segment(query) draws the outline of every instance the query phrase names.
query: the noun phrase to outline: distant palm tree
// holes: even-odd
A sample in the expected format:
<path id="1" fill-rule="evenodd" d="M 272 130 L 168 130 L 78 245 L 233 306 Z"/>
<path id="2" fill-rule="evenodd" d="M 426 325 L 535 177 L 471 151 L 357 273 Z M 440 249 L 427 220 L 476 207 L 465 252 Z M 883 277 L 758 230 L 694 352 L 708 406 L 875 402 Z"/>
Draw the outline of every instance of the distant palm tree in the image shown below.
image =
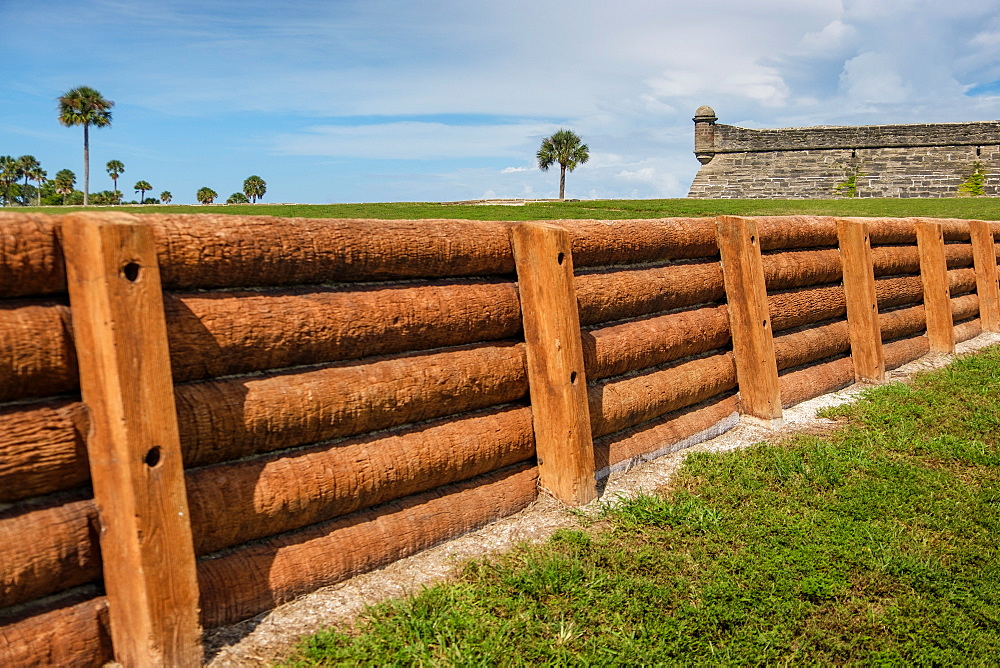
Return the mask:
<path id="1" fill-rule="evenodd" d="M 233 193 L 227 200 L 225 204 L 244 204 L 249 203 L 247 196 L 242 192 Z"/>
<path id="2" fill-rule="evenodd" d="M 218 196 L 217 192 L 210 188 L 206 187 L 202 187 L 197 191 L 196 198 L 201 204 L 212 204 Z"/>
<path id="3" fill-rule="evenodd" d="M 115 203 L 117 203 L 120 198 L 117 186 L 117 178 L 123 174 L 125 170 L 123 163 L 118 160 L 112 160 L 107 163 L 106 168 L 108 174 L 113 179 L 115 198 Z"/>
<path id="4" fill-rule="evenodd" d="M 144 199 L 144 192 L 152 190 L 152 186 L 146 181 L 142 180 L 137 182 L 134 186 L 134 190 L 140 193 L 140 204 L 142 204 Z"/>
<path id="5" fill-rule="evenodd" d="M 41 188 L 47 181 L 47 172 L 39 165 L 32 170 L 29 175 L 30 179 L 34 181 L 38 184 L 36 193 L 37 197 L 36 206 L 41 206 Z"/>
<path id="6" fill-rule="evenodd" d="M 63 169 L 56 174 L 54 181 L 55 190 L 57 194 L 63 195 L 63 205 L 66 205 L 66 197 L 74 191 L 76 179 L 75 175 L 70 169 Z"/>
<path id="7" fill-rule="evenodd" d="M 246 196 L 253 203 L 262 198 L 266 192 L 266 182 L 260 177 L 256 175 L 252 175 L 245 180 L 243 186 L 243 192 Z"/>
<path id="8" fill-rule="evenodd" d="M 10 206 L 10 186 L 20 178 L 20 174 L 17 160 L 11 156 L 0 156 L 0 182 L 4 187 L 4 206 Z"/>
<path id="9" fill-rule="evenodd" d="M 15 165 L 20 176 L 24 178 L 24 186 L 22 192 L 22 206 L 29 206 L 28 195 L 28 182 L 32 174 L 36 169 L 40 169 L 40 163 L 33 155 L 23 155 L 18 158 Z"/>
<path id="10" fill-rule="evenodd" d="M 172 199 L 172 194 L 168 191 L 163 191 L 160 195 L 160 199 L 163 204 L 169 204 Z"/>
<path id="11" fill-rule="evenodd" d="M 589 149 L 587 145 L 581 143 L 581 138 L 570 130 L 561 129 L 549 137 L 543 139 L 541 146 L 536 155 L 539 167 L 542 171 L 546 171 L 554 164 L 558 162 L 560 166 L 560 179 L 559 200 L 565 199 L 565 177 L 567 170 L 572 171 L 580 164 L 586 163 L 589 159 Z"/>
<path id="12" fill-rule="evenodd" d="M 68 92 L 58 98 L 59 106 L 59 122 L 63 125 L 69 127 L 81 124 L 84 128 L 84 186 L 83 193 L 85 206 L 89 204 L 89 126 L 104 127 L 111 125 L 112 116 L 110 111 L 115 102 L 104 99 L 99 92 L 86 86 L 82 86 Z"/>

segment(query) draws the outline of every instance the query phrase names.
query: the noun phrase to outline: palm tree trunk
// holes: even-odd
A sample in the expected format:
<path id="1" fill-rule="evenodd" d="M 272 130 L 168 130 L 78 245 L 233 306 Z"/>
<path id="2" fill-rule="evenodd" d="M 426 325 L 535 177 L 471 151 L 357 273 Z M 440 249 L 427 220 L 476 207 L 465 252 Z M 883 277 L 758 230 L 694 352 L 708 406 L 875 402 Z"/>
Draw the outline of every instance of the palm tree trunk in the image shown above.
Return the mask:
<path id="1" fill-rule="evenodd" d="M 564 201 L 565 195 L 565 185 L 566 165 L 562 164 L 560 166 L 560 182 L 559 199 Z"/>
<path id="2" fill-rule="evenodd" d="M 83 189 L 84 197 L 83 203 L 86 207 L 89 203 L 89 125 L 84 122 L 84 191 Z"/>

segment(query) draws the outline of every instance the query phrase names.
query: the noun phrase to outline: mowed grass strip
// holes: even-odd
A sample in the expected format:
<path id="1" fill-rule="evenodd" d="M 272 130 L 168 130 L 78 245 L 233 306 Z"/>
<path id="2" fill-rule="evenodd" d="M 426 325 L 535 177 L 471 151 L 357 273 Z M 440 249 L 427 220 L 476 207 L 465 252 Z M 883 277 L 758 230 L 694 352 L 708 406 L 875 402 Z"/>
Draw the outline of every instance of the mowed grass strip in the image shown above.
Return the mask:
<path id="1" fill-rule="evenodd" d="M 547 544 L 521 547 L 505 555 L 471 562 L 457 581 L 430 587 L 415 597 L 374 606 L 353 627 L 323 632 L 305 641 L 288 665 L 415 665 L 419 666 L 855 664 L 920 665 L 996 665 L 1000 653 L 1000 447 L 1000 347 L 993 347 L 911 382 L 874 388 L 857 403 L 830 411 L 843 424 L 826 436 L 804 435 L 725 454 L 692 454 L 669 489 L 611 507 L 576 530 L 561 530 Z"/>
<path id="2" fill-rule="evenodd" d="M 870 198 L 818 200 L 706 200 L 684 199 L 629 200 L 589 200 L 558 202 L 536 202 L 525 205 L 483 205 L 404 202 L 312 205 L 308 204 L 198 205 L 162 205 L 87 207 L 93 211 L 115 210 L 130 213 L 197 213 L 322 218 L 418 219 L 436 218 L 521 221 L 525 220 L 658 218 L 667 217 L 713 217 L 719 215 L 823 215 L 881 217 L 928 217 L 1000 220 L 1000 207 L 996 207 L 996 198 L 946 198 L 924 199 Z M 70 206 L 32 208 L 24 210 L 58 214 L 85 209 Z"/>

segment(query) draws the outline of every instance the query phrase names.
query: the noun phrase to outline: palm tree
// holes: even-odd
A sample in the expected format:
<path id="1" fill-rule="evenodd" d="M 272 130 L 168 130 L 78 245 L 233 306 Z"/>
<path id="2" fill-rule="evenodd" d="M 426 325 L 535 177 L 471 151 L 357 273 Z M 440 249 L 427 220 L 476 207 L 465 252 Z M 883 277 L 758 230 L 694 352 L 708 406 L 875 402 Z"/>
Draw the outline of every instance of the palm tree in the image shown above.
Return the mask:
<path id="1" fill-rule="evenodd" d="M 18 170 L 18 161 L 11 156 L 0 156 L 0 182 L 4 187 L 4 206 L 10 206 L 10 186 L 20 178 L 20 174 Z"/>
<path id="2" fill-rule="evenodd" d="M 253 203 L 262 198 L 266 192 L 266 182 L 260 177 L 256 175 L 252 175 L 245 180 L 243 186 L 243 192 L 246 196 Z"/>
<path id="3" fill-rule="evenodd" d="M 120 198 L 117 186 L 117 178 L 123 174 L 125 170 L 122 162 L 118 160 L 111 160 L 106 165 L 106 169 L 109 176 L 113 179 L 115 198 L 115 203 L 117 203 Z"/>
<path id="4" fill-rule="evenodd" d="M 249 203 L 247 196 L 242 192 L 233 193 L 227 200 L 225 204 L 244 204 Z"/>
<path id="5" fill-rule="evenodd" d="M 115 102 L 104 99 L 99 92 L 86 86 L 82 86 L 71 90 L 58 98 L 59 106 L 59 122 L 63 125 L 69 127 L 81 124 L 84 128 L 84 206 L 88 205 L 89 201 L 89 126 L 104 127 L 111 125 L 112 116 L 110 111 Z"/>
<path id="6" fill-rule="evenodd" d="M 172 194 L 168 191 L 163 191 L 160 195 L 160 199 L 163 204 L 169 204 L 172 199 Z"/>
<path id="7" fill-rule="evenodd" d="M 47 181 L 47 172 L 38 165 L 29 173 L 29 178 L 37 183 L 37 199 L 36 206 L 41 206 L 41 188 Z"/>
<path id="8" fill-rule="evenodd" d="M 589 149 L 587 145 L 581 143 L 581 138 L 570 130 L 561 129 L 550 137 L 544 138 L 537 153 L 538 167 L 543 171 L 547 171 L 554 163 L 558 162 L 560 166 L 560 179 L 559 200 L 565 199 L 565 175 L 567 171 L 572 171 L 580 164 L 586 163 L 589 159 Z"/>
<path id="9" fill-rule="evenodd" d="M 54 180 L 55 190 L 57 194 L 63 195 L 63 205 L 66 205 L 66 197 L 74 191 L 76 179 L 75 175 L 70 169 L 63 169 L 57 173 Z"/>
<path id="10" fill-rule="evenodd" d="M 206 187 L 202 187 L 197 191 L 196 198 L 201 204 L 212 204 L 218 196 L 217 192 L 210 188 Z"/>
<path id="11" fill-rule="evenodd" d="M 16 162 L 17 170 L 20 176 L 24 178 L 24 186 L 22 192 L 22 206 L 29 206 L 28 195 L 28 181 L 35 169 L 40 169 L 40 163 L 33 155 L 23 155 L 18 158 Z"/>
<path id="12" fill-rule="evenodd" d="M 134 185 L 134 190 L 140 193 L 140 204 L 142 204 L 144 199 L 144 192 L 152 190 L 152 187 L 147 181 L 141 180 Z"/>

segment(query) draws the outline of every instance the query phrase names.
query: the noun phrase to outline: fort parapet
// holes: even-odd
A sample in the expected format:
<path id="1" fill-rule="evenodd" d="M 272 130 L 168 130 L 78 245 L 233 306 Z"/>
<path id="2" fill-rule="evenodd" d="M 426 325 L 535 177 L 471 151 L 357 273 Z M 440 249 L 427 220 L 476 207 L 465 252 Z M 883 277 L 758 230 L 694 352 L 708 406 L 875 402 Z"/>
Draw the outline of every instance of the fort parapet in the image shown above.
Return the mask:
<path id="1" fill-rule="evenodd" d="M 695 155 L 702 165 L 687 195 L 693 198 L 774 198 L 807 199 L 847 196 L 868 197 L 950 197 L 966 194 L 978 173 L 983 195 L 1000 195 L 1000 121 L 958 123 L 855 126 L 828 126 L 757 130 L 717 123 L 716 113 L 709 107 L 702 106 L 695 113 Z"/>

